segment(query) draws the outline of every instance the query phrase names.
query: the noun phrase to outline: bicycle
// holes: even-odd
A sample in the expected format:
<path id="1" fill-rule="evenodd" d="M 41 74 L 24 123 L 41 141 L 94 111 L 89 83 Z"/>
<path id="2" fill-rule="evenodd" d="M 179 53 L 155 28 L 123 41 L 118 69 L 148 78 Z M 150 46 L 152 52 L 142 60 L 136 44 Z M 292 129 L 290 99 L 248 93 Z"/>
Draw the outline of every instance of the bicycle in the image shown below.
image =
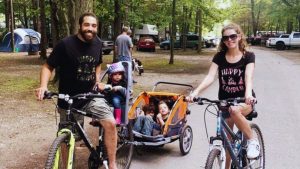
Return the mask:
<path id="1" fill-rule="evenodd" d="M 223 169 L 225 168 L 226 156 L 226 150 L 228 151 L 232 160 L 231 169 L 265 169 L 265 151 L 264 142 L 261 130 L 257 124 L 251 123 L 250 126 L 261 147 L 260 154 L 257 158 L 253 159 L 248 159 L 246 150 L 247 146 L 247 141 L 243 133 L 239 130 L 235 132 L 230 128 L 224 119 L 222 115 L 223 111 L 219 109 L 226 108 L 245 102 L 245 98 L 237 98 L 222 100 L 212 100 L 205 98 L 199 98 L 201 97 L 193 99 L 195 100 L 193 101 L 200 105 L 208 104 L 205 110 L 205 115 L 207 111 L 217 116 L 217 127 L 216 136 L 210 137 L 209 142 L 210 146 L 209 150 L 209 154 L 206 161 L 205 168 L 206 169 L 218 168 Z M 248 116 L 247 114 L 246 119 L 250 120 L 257 117 L 257 113 L 253 106 L 253 110 Z M 212 106 L 217 113 L 215 114 L 210 108 Z M 206 128 L 206 133 L 208 138 L 207 126 Z M 231 139 L 227 136 L 230 135 Z M 206 120 L 205 125 L 206 127 Z"/>
<path id="2" fill-rule="evenodd" d="M 74 114 L 80 114 L 88 117 L 92 117 L 92 114 L 72 107 L 73 101 L 75 99 L 81 99 L 104 98 L 104 95 L 97 93 L 85 93 L 76 95 L 72 97 L 68 95 L 49 92 L 45 94 L 44 99 L 51 99 L 56 98 L 65 100 L 68 104 L 68 108 L 66 112 L 67 118 L 66 122 L 61 124 L 62 128 L 57 132 L 57 138 L 53 142 L 50 148 L 46 162 L 45 167 L 47 169 L 58 169 L 63 168 L 70 169 L 74 168 L 75 160 L 75 140 L 74 135 L 75 129 L 81 137 L 90 152 L 88 160 L 88 169 L 97 169 L 103 165 L 105 169 L 108 169 L 108 158 L 105 145 L 104 144 L 104 128 L 100 125 L 94 126 L 99 128 L 98 146 L 94 146 L 86 133 L 81 125 L 74 116 Z M 117 164 L 118 168 L 124 169 L 128 169 L 130 165 L 132 159 L 133 149 L 133 144 L 129 143 L 133 141 L 133 136 L 130 123 L 129 125 L 121 125 L 117 127 L 118 134 L 117 155 Z"/>

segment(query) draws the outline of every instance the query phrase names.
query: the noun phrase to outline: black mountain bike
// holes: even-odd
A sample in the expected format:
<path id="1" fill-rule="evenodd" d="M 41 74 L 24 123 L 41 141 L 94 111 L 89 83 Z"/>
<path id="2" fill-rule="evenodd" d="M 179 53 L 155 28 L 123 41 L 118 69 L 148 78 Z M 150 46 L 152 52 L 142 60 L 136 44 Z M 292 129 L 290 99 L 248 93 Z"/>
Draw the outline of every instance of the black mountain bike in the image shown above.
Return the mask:
<path id="1" fill-rule="evenodd" d="M 221 169 L 225 169 L 226 155 L 226 151 L 228 151 L 231 157 L 232 161 L 231 165 L 231 169 L 265 169 L 265 150 L 263 137 L 260 129 L 257 124 L 251 123 L 250 126 L 254 135 L 258 140 L 261 149 L 258 157 L 254 159 L 248 159 L 246 151 L 247 145 L 247 141 L 242 132 L 239 129 L 236 133 L 230 128 L 222 116 L 223 111 L 218 108 L 223 107 L 227 107 L 235 105 L 245 102 L 245 98 L 238 98 L 222 100 L 212 100 L 205 98 L 199 98 L 201 97 L 193 99 L 198 105 L 208 104 L 205 110 L 205 113 L 208 112 L 216 115 L 217 119 L 217 129 L 216 136 L 210 137 L 209 144 L 210 142 L 210 151 L 206 161 L 205 169 L 211 169 L 216 168 Z M 257 113 L 254 109 L 246 118 L 250 120 L 257 117 Z M 231 139 L 227 136 L 230 135 Z M 205 125 L 206 127 L 206 120 Z M 207 135 L 207 129 L 206 133 Z"/>
<path id="2" fill-rule="evenodd" d="M 65 123 L 61 124 L 62 128 L 58 131 L 57 136 L 50 148 L 46 162 L 45 167 L 47 169 L 57 169 L 66 168 L 70 169 L 74 168 L 75 152 L 75 142 L 74 135 L 75 129 L 83 140 L 90 152 L 88 160 L 88 169 L 97 169 L 102 166 L 107 169 L 108 169 L 108 158 L 106 148 L 104 144 L 104 136 L 105 138 L 103 127 L 100 125 L 96 125 L 99 129 L 98 145 L 94 146 L 84 130 L 80 124 L 75 118 L 74 114 L 80 114 L 88 117 L 92 117 L 92 114 L 72 107 L 74 99 L 82 99 L 103 98 L 104 95 L 97 93 L 88 93 L 80 94 L 70 97 L 69 95 L 53 93 L 50 92 L 45 94 L 45 99 L 49 99 L 54 98 L 62 99 L 68 102 L 67 116 L 67 120 Z M 117 126 L 118 133 L 117 156 L 117 165 L 119 169 L 128 169 L 130 165 L 132 159 L 133 149 L 133 144 L 129 143 L 133 141 L 133 136 L 131 127 L 128 123 L 128 125 Z"/>

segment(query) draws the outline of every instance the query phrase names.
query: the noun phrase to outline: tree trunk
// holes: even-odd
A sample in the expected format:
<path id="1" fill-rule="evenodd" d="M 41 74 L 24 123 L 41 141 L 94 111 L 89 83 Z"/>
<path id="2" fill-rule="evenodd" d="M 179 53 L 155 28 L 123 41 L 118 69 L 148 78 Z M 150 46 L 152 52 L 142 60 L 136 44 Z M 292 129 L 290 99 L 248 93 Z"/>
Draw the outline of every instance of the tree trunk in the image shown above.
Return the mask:
<path id="1" fill-rule="evenodd" d="M 4 4 L 5 12 L 5 16 L 6 30 L 9 31 L 10 31 L 10 8 L 9 10 L 10 4 L 10 0 L 5 0 Z"/>
<path id="2" fill-rule="evenodd" d="M 28 21 L 27 11 L 27 7 L 25 5 L 23 8 L 23 12 L 24 24 L 25 28 L 29 28 Z"/>
<path id="3" fill-rule="evenodd" d="M 33 15 L 32 21 L 33 19 L 33 24 L 34 30 L 38 31 L 36 32 L 41 32 L 41 27 L 40 29 L 41 25 L 39 15 L 35 15 L 34 17 Z M 32 6 L 34 10 L 38 10 L 40 8 L 39 4 L 39 0 L 32 0 Z"/>
<path id="4" fill-rule="evenodd" d="M 199 28 L 198 29 L 199 26 L 199 12 L 200 14 L 199 9 L 197 9 L 195 20 L 195 31 L 194 31 L 197 35 Z"/>
<path id="5" fill-rule="evenodd" d="M 181 40 L 182 44 L 183 51 L 186 51 L 187 39 L 187 18 L 188 20 L 187 15 L 187 8 L 185 5 L 183 8 L 183 17 L 184 21 L 183 22 L 183 26 L 182 35 L 183 35 Z"/>
<path id="6" fill-rule="evenodd" d="M 58 28 L 59 26 L 57 12 L 58 10 L 56 0 L 49 0 L 50 5 L 51 9 L 51 33 L 52 43 L 52 47 L 55 47 L 59 39 L 59 30 Z"/>
<path id="7" fill-rule="evenodd" d="M 64 1 L 56 1 L 57 3 L 58 11 L 58 15 L 59 31 L 59 39 L 63 39 L 65 37 L 70 36 L 69 18 L 68 15 L 69 14 L 68 11 L 69 8 L 67 6 L 68 4 Z M 75 26 L 74 24 L 73 26 Z"/>
<path id="8" fill-rule="evenodd" d="M 45 6 L 45 0 L 40 0 L 40 11 L 41 27 L 41 42 L 40 47 L 41 51 L 40 56 L 41 59 L 46 59 L 47 57 L 46 51 L 47 47 L 47 42 L 46 27 L 46 23 Z"/>
<path id="9" fill-rule="evenodd" d="M 293 22 L 291 21 L 287 21 L 287 33 L 290 34 L 293 30 Z"/>
<path id="10" fill-rule="evenodd" d="M 70 34 L 76 34 L 79 27 L 78 24 L 78 22 L 76 22 L 76 2 L 73 0 L 69 0 L 68 3 L 69 8 L 68 10 L 69 22 Z"/>
<path id="11" fill-rule="evenodd" d="M 121 8 L 120 1 L 118 0 L 114 0 L 114 9 L 115 11 L 114 24 L 113 28 L 114 32 L 113 36 L 114 42 L 119 34 L 120 34 L 121 30 L 121 16 L 120 12 Z M 114 51 L 113 62 L 116 62 L 117 58 L 117 55 Z"/>
<path id="12" fill-rule="evenodd" d="M 197 11 L 197 12 L 199 16 L 199 22 L 198 20 L 199 25 L 198 30 L 199 34 L 198 45 L 197 53 L 199 53 L 200 54 L 202 50 L 202 11 L 199 7 Z"/>
<path id="13" fill-rule="evenodd" d="M 298 32 L 300 32 L 300 12 L 297 17 L 298 23 Z"/>
<path id="14" fill-rule="evenodd" d="M 14 42 L 15 44 L 14 37 L 14 20 L 13 5 L 12 0 L 10 0 L 9 6 L 10 12 L 10 26 L 11 36 L 11 40 L 10 45 L 11 43 L 11 48 L 12 52 L 15 52 L 15 46 Z"/>
<path id="15" fill-rule="evenodd" d="M 254 0 L 251 0 L 251 9 L 252 23 L 252 29 L 254 36 L 256 36 L 257 28 L 257 26 L 254 12 L 254 8 L 255 4 Z"/>
<path id="16" fill-rule="evenodd" d="M 175 38 L 176 34 L 176 25 L 175 21 L 176 5 L 176 0 L 173 0 L 172 11 L 172 25 L 171 38 L 170 40 L 171 44 L 170 53 L 170 57 L 169 64 L 174 64 L 174 43 L 176 36 Z"/>

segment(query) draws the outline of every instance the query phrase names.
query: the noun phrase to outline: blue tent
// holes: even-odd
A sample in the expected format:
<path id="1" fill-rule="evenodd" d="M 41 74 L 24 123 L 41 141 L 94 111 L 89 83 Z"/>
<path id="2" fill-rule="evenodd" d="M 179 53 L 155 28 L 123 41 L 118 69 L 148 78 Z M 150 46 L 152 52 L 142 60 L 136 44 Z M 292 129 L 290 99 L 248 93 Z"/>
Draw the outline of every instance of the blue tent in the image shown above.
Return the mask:
<path id="1" fill-rule="evenodd" d="M 35 52 L 39 51 L 39 47 L 41 39 L 40 33 L 37 32 L 31 29 L 19 28 L 14 30 L 14 37 L 15 47 L 15 51 L 20 52 Z M 4 37 L 0 45 L 0 51 L 3 52 L 11 52 L 11 34 L 9 31 Z"/>

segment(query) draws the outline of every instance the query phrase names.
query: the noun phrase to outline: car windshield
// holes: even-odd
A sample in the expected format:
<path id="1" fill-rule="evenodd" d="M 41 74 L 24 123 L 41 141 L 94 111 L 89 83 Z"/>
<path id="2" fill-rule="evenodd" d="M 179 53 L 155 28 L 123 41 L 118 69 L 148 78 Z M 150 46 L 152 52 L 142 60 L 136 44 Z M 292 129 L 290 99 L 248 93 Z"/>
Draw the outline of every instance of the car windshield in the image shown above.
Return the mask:
<path id="1" fill-rule="evenodd" d="M 148 37 L 143 37 L 139 40 L 141 41 L 152 42 L 154 41 L 152 38 Z"/>

